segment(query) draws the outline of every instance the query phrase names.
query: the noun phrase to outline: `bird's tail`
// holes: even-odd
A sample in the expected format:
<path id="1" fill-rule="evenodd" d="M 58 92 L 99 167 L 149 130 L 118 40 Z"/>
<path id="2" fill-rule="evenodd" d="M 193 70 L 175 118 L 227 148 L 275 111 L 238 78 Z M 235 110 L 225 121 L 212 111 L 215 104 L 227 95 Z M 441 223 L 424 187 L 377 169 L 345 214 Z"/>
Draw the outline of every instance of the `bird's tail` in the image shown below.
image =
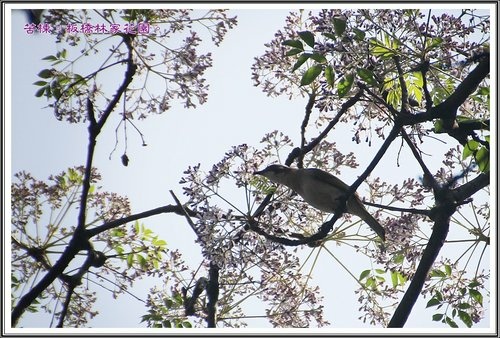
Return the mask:
<path id="1" fill-rule="evenodd" d="M 385 242 L 385 230 L 380 224 L 365 208 L 359 199 L 351 199 L 348 204 L 348 208 L 349 212 L 356 215 L 366 222 L 375 233 Z"/>
<path id="2" fill-rule="evenodd" d="M 385 240 L 385 230 L 375 218 L 365 210 L 365 214 L 364 212 L 362 216 L 361 214 L 360 216 L 370 227 L 384 242 Z"/>

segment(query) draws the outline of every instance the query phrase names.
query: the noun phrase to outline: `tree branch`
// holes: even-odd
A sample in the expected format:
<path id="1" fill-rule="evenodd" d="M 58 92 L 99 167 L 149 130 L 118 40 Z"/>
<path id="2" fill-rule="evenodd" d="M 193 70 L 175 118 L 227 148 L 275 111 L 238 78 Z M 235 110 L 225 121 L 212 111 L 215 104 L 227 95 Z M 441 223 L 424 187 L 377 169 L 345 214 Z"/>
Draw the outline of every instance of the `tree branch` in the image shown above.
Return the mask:
<path id="1" fill-rule="evenodd" d="M 342 104 L 341 108 L 337 114 L 330 122 L 324 130 L 313 140 L 301 149 L 301 154 L 305 155 L 309 152 L 321 142 L 328 134 L 331 130 L 338 122 L 343 115 L 353 106 L 360 100 L 365 90 L 361 89 L 352 97 Z M 286 160 L 288 161 L 291 156 Z M 293 163 L 293 158 L 292 161 Z"/>
<path id="2" fill-rule="evenodd" d="M 252 217 L 248 222 L 249 228 L 259 234 L 272 241 L 288 246 L 296 246 L 317 241 L 325 238 L 332 229 L 335 222 L 345 211 L 347 200 L 353 194 L 359 186 L 370 174 L 386 152 L 390 145 L 399 134 L 402 129 L 401 125 L 395 124 L 392 130 L 375 156 L 366 169 L 349 188 L 345 195 L 341 198 L 339 198 L 339 205 L 335 211 L 332 219 L 322 224 L 318 232 L 310 236 L 294 240 L 269 234 L 268 234 L 257 226 L 256 221 Z M 256 212 L 253 216 L 261 214 L 265 208 L 261 206 L 266 202 L 269 203 L 272 194 L 269 194 L 258 209 L 259 213 Z M 320 136 L 310 143 L 307 147 L 317 140 L 327 135 L 324 131 L 332 129 L 327 127 Z M 360 91 L 356 96 L 360 95 L 356 100 L 350 99 L 351 103 L 353 104 L 358 101 L 362 91 Z M 348 105 L 344 104 L 341 111 L 348 109 Z M 339 113 L 336 118 L 340 118 L 340 111 Z M 288 158 L 290 160 L 290 154 Z"/>
<path id="3" fill-rule="evenodd" d="M 401 103 L 402 101 L 401 109 L 403 113 L 408 113 L 409 109 L 409 99 L 407 86 L 403 76 L 404 74 L 400 62 L 400 58 L 397 54 L 392 58 L 395 63 L 398 74 L 399 83 L 401 88 Z"/>
<path id="4" fill-rule="evenodd" d="M 424 174 L 423 173 L 424 181 L 424 185 L 429 186 L 435 191 L 440 188 L 439 187 L 438 183 L 430 171 L 427 167 L 416 147 L 413 143 L 404 129 L 403 128 L 402 133 L 403 139 L 405 140 L 413 154 L 415 158 L 419 164 Z"/>
<path id="5" fill-rule="evenodd" d="M 448 123 L 443 126 L 447 129 L 452 129 L 451 121 L 455 119 L 458 109 L 476 89 L 479 85 L 486 77 L 490 71 L 490 62 L 489 55 L 485 55 L 479 62 L 478 64 L 458 86 L 452 94 L 445 100 L 436 106 L 432 107 L 426 111 L 418 114 L 412 115 L 408 114 L 401 118 L 401 123 L 407 125 L 411 125 L 433 120 L 438 118 L 442 118 Z"/>
<path id="6" fill-rule="evenodd" d="M 114 228 L 133 221 L 164 213 L 174 213 L 180 215 L 185 215 L 184 209 L 176 205 L 168 205 L 149 210 L 105 223 L 97 227 L 86 230 L 87 238 L 91 238 L 101 233 Z M 186 209 L 190 216 L 196 216 L 190 209 Z"/>
<path id="7" fill-rule="evenodd" d="M 76 287 L 81 284 L 81 280 L 84 274 L 88 271 L 92 264 L 93 258 L 92 259 L 93 254 L 89 252 L 85 261 L 79 269 L 77 273 L 70 277 L 70 281 L 68 284 L 68 288 L 65 301 L 60 315 L 58 323 L 56 327 L 58 328 L 62 328 L 67 314 L 72 296 Z"/>
<path id="8" fill-rule="evenodd" d="M 455 189 L 449 189 L 447 184 L 444 188 L 439 186 L 423 162 L 416 149 L 406 133 L 403 133 L 403 137 L 407 142 L 417 160 L 420 164 L 425 175 L 428 175 L 431 180 L 436 202 L 436 207 L 432 209 L 429 215 L 434 221 L 433 231 L 421 259 L 411 283 L 396 310 L 388 326 L 390 328 L 395 327 L 399 328 L 404 326 L 423 288 L 429 272 L 433 265 L 447 237 L 450 225 L 450 219 L 458 206 L 475 193 L 489 184 L 489 175 L 485 174 L 481 174 L 471 181 Z"/>
<path id="9" fill-rule="evenodd" d="M 209 280 L 207 286 L 207 296 L 208 300 L 207 305 L 207 326 L 210 328 L 215 328 L 217 321 L 217 308 L 216 308 L 218 300 L 219 294 L 219 267 L 213 262 L 211 261 L 209 271 Z"/>
<path id="10" fill-rule="evenodd" d="M 392 211 L 396 211 L 406 213 L 418 214 L 420 215 L 429 216 L 430 212 L 429 210 L 425 209 L 405 208 L 396 207 L 392 206 L 379 204 L 366 201 L 362 201 L 363 204 L 375 207 L 381 209 L 389 210 Z"/>
<path id="11" fill-rule="evenodd" d="M 348 100 L 343 103 L 337 115 L 333 118 L 325 129 L 313 140 L 307 145 L 295 148 L 291 151 L 284 164 L 290 166 L 296 158 L 303 158 L 303 156 L 309 152 L 323 140 L 340 119 L 342 115 L 346 113 L 348 109 L 358 102 L 363 94 L 363 89 L 362 89 Z M 265 209 L 271 200 L 273 195 L 272 193 L 266 196 L 252 216 L 252 218 L 257 218 Z M 285 242 L 289 245 L 301 245 L 295 242 L 285 238 Z M 310 104 L 311 105 L 315 102 L 310 98 L 306 107 L 306 113 Z M 265 237 L 271 240 L 279 240 L 277 236 L 268 235 L 271 237 Z M 259 228 L 254 224 L 248 224 L 255 229 Z M 261 235 L 265 236 L 263 230 Z"/>
<path id="12" fill-rule="evenodd" d="M 132 80 L 137 67 L 133 62 L 132 55 L 132 49 L 130 37 L 126 37 L 125 42 L 129 50 L 129 57 L 127 61 L 127 67 L 124 80 L 122 84 L 113 98 L 108 105 L 103 114 L 97 123 L 92 118 L 94 113 L 92 104 L 88 101 L 87 106 L 89 117 L 89 140 L 85 171 L 82 186 L 82 191 L 77 225 L 73 236 L 65 250 L 54 265 L 36 285 L 22 297 L 14 308 L 11 314 L 11 325 L 14 327 L 23 313 L 44 290 L 56 279 L 60 276 L 79 251 L 89 249 L 90 244 L 88 235 L 85 230 L 85 215 L 87 208 L 87 202 L 90 185 L 92 164 L 96 143 L 96 139 L 107 119 L 119 101 L 121 96 Z"/>
<path id="13" fill-rule="evenodd" d="M 452 193 L 454 197 L 455 201 L 459 202 L 465 200 L 473 195 L 480 190 L 484 188 L 490 184 L 490 178 L 489 173 L 482 173 L 472 180 L 452 190 Z"/>
<path id="14" fill-rule="evenodd" d="M 420 294 L 426 280 L 429 272 L 446 239 L 449 229 L 449 223 L 451 215 L 454 213 L 455 209 L 446 204 L 438 208 L 440 210 L 435 213 L 436 217 L 431 236 L 423 254 L 414 276 L 400 303 L 396 309 L 388 325 L 389 328 L 399 328 L 403 327 L 407 320 L 412 309 Z"/>
<path id="15" fill-rule="evenodd" d="M 309 99 L 305 109 L 305 114 L 304 119 L 301 126 L 301 147 L 299 148 L 303 149 L 305 145 L 306 140 L 305 137 L 306 129 L 315 101 L 316 94 L 314 92 L 309 95 Z M 305 153 L 301 152 L 298 158 L 298 167 L 301 168 L 303 167 L 303 160 Z"/>

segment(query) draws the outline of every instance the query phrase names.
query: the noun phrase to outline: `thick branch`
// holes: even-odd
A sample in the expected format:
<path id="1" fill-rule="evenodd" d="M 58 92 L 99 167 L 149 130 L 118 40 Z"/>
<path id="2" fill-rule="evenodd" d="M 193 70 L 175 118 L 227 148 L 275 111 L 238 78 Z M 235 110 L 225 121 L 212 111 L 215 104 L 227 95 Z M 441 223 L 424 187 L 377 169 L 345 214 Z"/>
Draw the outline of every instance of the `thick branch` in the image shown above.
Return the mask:
<path id="1" fill-rule="evenodd" d="M 85 261 L 78 271 L 75 275 L 71 276 L 71 281 L 68 285 L 68 288 L 65 301 L 61 312 L 57 326 L 58 328 L 62 328 L 64 324 L 64 321 L 67 315 L 72 295 L 73 295 L 76 287 L 81 284 L 81 280 L 84 274 L 87 273 L 92 263 L 92 253 L 89 252 Z"/>
<path id="2" fill-rule="evenodd" d="M 80 250 L 88 249 L 89 244 L 87 234 L 85 231 L 85 215 L 87 207 L 87 200 L 90 187 L 92 164 L 96 143 L 96 139 L 109 116 L 119 101 L 123 93 L 131 82 L 135 73 L 137 66 L 133 63 L 132 56 L 132 49 L 130 37 L 125 37 L 125 42 L 129 50 L 129 57 L 127 61 L 127 69 L 125 73 L 125 79 L 103 113 L 97 124 L 92 117 L 94 114 L 92 102 L 87 102 L 87 106 L 89 117 L 89 142 L 84 176 L 82 186 L 82 192 L 77 225 L 73 237 L 63 253 L 55 264 L 39 282 L 26 294 L 22 297 L 14 308 L 11 315 L 11 323 L 14 327 L 24 312 L 43 291 L 56 279 L 61 275 L 69 264 Z"/>
<path id="3" fill-rule="evenodd" d="M 219 294 L 219 267 L 213 262 L 211 261 L 209 271 L 209 280 L 207 286 L 207 296 L 208 300 L 207 305 L 207 326 L 210 328 L 215 328 L 217 321 L 217 305 Z"/>
<path id="4" fill-rule="evenodd" d="M 414 276 L 409 286 L 388 325 L 389 328 L 399 328 L 403 327 L 407 320 L 412 309 L 420 294 L 426 280 L 429 272 L 443 245 L 446 239 L 449 229 L 450 216 L 454 213 L 454 208 L 450 208 L 445 205 L 436 212 L 436 217 L 431 236 L 423 254 Z"/>
<path id="5" fill-rule="evenodd" d="M 388 326 L 400 328 L 404 326 L 423 288 L 429 272 L 433 265 L 447 237 L 450 225 L 450 217 L 455 211 L 457 206 L 461 204 L 472 195 L 489 184 L 489 175 L 483 174 L 455 189 L 451 190 L 447 187 L 439 187 L 437 183 L 430 173 L 408 136 L 403 131 L 403 136 L 423 170 L 425 175 L 432 179 L 431 180 L 436 200 L 437 207 L 430 211 L 430 216 L 434 219 L 434 224 L 432 233 L 410 285 L 407 290 L 395 312 Z"/>
<path id="6" fill-rule="evenodd" d="M 424 112 L 414 115 L 407 114 L 400 122 L 406 125 L 411 125 L 433 120 L 439 118 L 447 120 L 454 120 L 458 109 L 477 88 L 490 72 L 490 60 L 487 54 L 458 86 L 455 90 L 446 100 Z M 445 129 L 453 127 L 445 125 Z"/>
<path id="7" fill-rule="evenodd" d="M 470 197 L 480 190 L 484 188 L 490 184 L 490 178 L 489 173 L 483 173 L 478 176 L 472 180 L 456 188 L 452 191 L 454 198 L 457 202 L 463 201 Z"/>
<path id="8" fill-rule="evenodd" d="M 11 314 L 11 323 L 12 327 L 15 327 L 19 319 L 24 312 L 43 291 L 60 275 L 64 272 L 64 270 L 69 264 L 80 250 L 76 237 L 74 236 L 58 260 L 54 265 L 36 285 L 22 297 L 14 308 Z"/>

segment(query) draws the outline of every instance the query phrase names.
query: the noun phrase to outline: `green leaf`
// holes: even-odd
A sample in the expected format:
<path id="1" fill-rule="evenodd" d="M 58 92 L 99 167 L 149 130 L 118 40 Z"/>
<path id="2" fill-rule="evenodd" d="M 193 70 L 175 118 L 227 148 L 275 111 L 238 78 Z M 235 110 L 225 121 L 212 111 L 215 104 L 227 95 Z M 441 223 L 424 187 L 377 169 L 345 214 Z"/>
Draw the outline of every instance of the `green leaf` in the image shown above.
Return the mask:
<path id="1" fill-rule="evenodd" d="M 116 251 L 117 255 L 121 256 L 122 255 L 124 251 L 123 247 L 119 246 L 115 246 L 114 249 Z"/>
<path id="2" fill-rule="evenodd" d="M 437 133 L 443 133 L 444 131 L 444 124 L 442 119 L 436 119 L 434 123 L 434 132 Z"/>
<path id="3" fill-rule="evenodd" d="M 468 303 L 461 303 L 456 306 L 460 309 L 462 309 L 462 310 L 471 308 L 471 305 Z"/>
<path id="4" fill-rule="evenodd" d="M 303 52 L 303 50 L 297 48 L 293 48 L 295 49 L 292 49 L 286 53 L 285 52 L 285 56 L 292 56 Z"/>
<path id="5" fill-rule="evenodd" d="M 328 65 L 325 69 L 324 73 L 327 81 L 327 84 L 332 87 L 333 87 L 335 80 L 335 74 L 333 69 L 331 65 Z"/>
<path id="6" fill-rule="evenodd" d="M 269 180 L 263 177 L 259 176 L 254 176 L 249 180 L 249 184 L 254 187 L 259 191 L 260 191 L 265 194 L 275 193 L 274 192 L 276 191 L 276 186 L 272 185 Z"/>
<path id="7" fill-rule="evenodd" d="M 39 89 L 38 89 L 35 94 L 36 97 L 42 97 L 47 87 L 43 87 Z"/>
<path id="8" fill-rule="evenodd" d="M 333 34 L 329 33 L 324 33 L 324 36 L 330 39 L 335 40 L 336 38 L 337 37 Z"/>
<path id="9" fill-rule="evenodd" d="M 322 71 L 322 66 L 320 65 L 314 65 L 308 69 L 303 75 L 300 84 L 301 86 L 308 85 L 313 82 Z"/>
<path id="10" fill-rule="evenodd" d="M 304 54 L 300 55 L 297 61 L 294 65 L 292 69 L 292 73 L 293 72 L 299 68 L 303 64 L 308 60 L 311 55 L 310 53 L 302 53 Z"/>
<path id="11" fill-rule="evenodd" d="M 438 305 L 440 304 L 440 301 L 436 298 L 434 297 L 430 299 L 427 303 L 426 308 Z"/>
<path id="12" fill-rule="evenodd" d="M 445 271 L 448 276 L 451 276 L 452 270 L 451 266 L 447 264 L 445 264 Z"/>
<path id="13" fill-rule="evenodd" d="M 430 276 L 433 277 L 442 277 L 440 278 L 446 277 L 446 275 L 443 271 L 436 269 L 435 269 L 431 271 Z"/>
<path id="14" fill-rule="evenodd" d="M 327 61 L 326 57 L 324 55 L 316 53 L 313 53 L 310 57 L 310 58 L 319 63 L 326 63 Z"/>
<path id="15" fill-rule="evenodd" d="M 482 294 L 478 291 L 474 289 L 469 289 L 469 293 L 473 299 L 481 305 L 482 305 L 483 299 L 483 298 Z"/>
<path id="16" fill-rule="evenodd" d="M 72 168 L 69 168 L 67 173 L 68 179 L 71 183 L 78 183 L 80 177 L 77 171 Z"/>
<path id="17" fill-rule="evenodd" d="M 448 325 L 453 328 L 458 328 L 458 326 L 455 321 L 451 318 L 447 316 L 446 316 L 445 320 Z"/>
<path id="18" fill-rule="evenodd" d="M 407 279 L 407 278 L 400 273 L 398 271 L 398 275 L 399 283 L 400 285 L 404 285 L 406 283 Z"/>
<path id="19" fill-rule="evenodd" d="M 60 95 L 62 95 L 60 90 L 59 87 L 54 87 L 52 91 L 55 98 L 58 99 L 62 96 Z"/>
<path id="20" fill-rule="evenodd" d="M 441 37 L 434 37 L 436 38 L 427 39 L 426 42 L 427 47 L 426 48 L 427 51 L 434 48 L 439 46 L 442 44 L 443 40 Z"/>
<path id="21" fill-rule="evenodd" d="M 477 281 L 478 280 L 473 280 L 472 282 L 468 284 L 468 287 L 471 288 L 475 288 L 481 285 L 482 284 Z"/>
<path id="22" fill-rule="evenodd" d="M 477 152 L 475 156 L 476 163 L 477 163 L 481 172 L 488 172 L 489 170 L 490 165 L 489 150 L 485 147 L 481 147 Z"/>
<path id="23" fill-rule="evenodd" d="M 45 57 L 40 60 L 56 61 L 58 59 L 53 55 L 49 55 Z"/>
<path id="24" fill-rule="evenodd" d="M 459 317 L 462 321 L 468 328 L 472 327 L 472 321 L 471 317 L 467 312 L 458 310 L 458 315 Z"/>
<path id="25" fill-rule="evenodd" d="M 398 272 L 394 271 L 392 271 L 391 274 L 391 279 L 393 287 L 394 288 L 396 288 L 398 285 Z"/>
<path id="26" fill-rule="evenodd" d="M 309 46 L 313 48 L 314 48 L 314 35 L 312 32 L 308 31 L 301 31 L 303 32 L 298 32 L 298 34 L 303 41 Z"/>
<path id="27" fill-rule="evenodd" d="M 365 278 L 370 274 L 370 270 L 365 270 L 363 271 L 362 271 L 361 275 L 360 273 L 359 281 L 361 281 Z"/>
<path id="28" fill-rule="evenodd" d="M 370 46 L 371 53 L 375 56 L 379 56 L 385 59 L 392 58 L 395 54 L 395 52 L 390 48 L 384 45 L 383 43 L 376 39 L 372 38 L 371 40 L 370 38 L 370 42 L 371 48 Z"/>
<path id="29" fill-rule="evenodd" d="M 404 259 L 404 255 L 402 254 L 398 254 L 394 256 L 393 260 L 395 264 L 399 264 L 403 263 Z"/>
<path id="30" fill-rule="evenodd" d="M 294 47 L 294 48 L 299 49 L 303 51 L 304 50 L 302 42 L 298 40 L 286 40 L 282 42 L 282 45 Z"/>
<path id="31" fill-rule="evenodd" d="M 161 239 L 157 239 L 155 238 L 152 243 L 155 246 L 161 247 L 166 246 L 167 242 L 166 241 Z"/>
<path id="32" fill-rule="evenodd" d="M 469 140 L 465 145 L 462 154 L 462 159 L 465 159 L 473 154 L 478 148 L 480 144 L 480 143 L 474 140 Z"/>
<path id="33" fill-rule="evenodd" d="M 53 77 L 53 73 L 52 70 L 48 69 L 44 69 L 38 73 L 38 77 L 45 78 L 47 79 Z"/>
<path id="34" fill-rule="evenodd" d="M 173 299 L 175 300 L 176 304 L 180 305 L 184 304 L 184 301 L 182 295 L 180 293 L 177 293 L 173 294 Z"/>
<path id="35" fill-rule="evenodd" d="M 348 94 L 352 86 L 354 79 L 354 75 L 350 73 L 351 74 L 347 74 L 342 78 L 341 78 L 337 86 L 337 92 L 340 98 L 341 98 Z"/>
<path id="36" fill-rule="evenodd" d="M 133 266 L 134 260 L 134 255 L 135 254 L 131 253 L 127 255 L 127 264 L 128 268 L 131 268 Z"/>
<path id="37" fill-rule="evenodd" d="M 40 81 L 42 80 L 38 81 L 37 81 L 33 83 L 33 85 L 40 86 L 46 86 L 48 82 L 44 81 Z"/>
<path id="38" fill-rule="evenodd" d="M 435 314 L 432 316 L 432 320 L 435 321 L 439 321 L 443 318 L 444 314 Z"/>
<path id="39" fill-rule="evenodd" d="M 366 35 L 367 34 L 363 31 L 357 28 L 353 28 L 353 31 L 355 35 L 355 39 L 359 41 L 363 41 Z"/>
<path id="40" fill-rule="evenodd" d="M 126 234 L 124 230 L 120 228 L 113 228 L 111 232 L 111 236 L 120 238 L 125 236 L 125 234 Z"/>
<path id="41" fill-rule="evenodd" d="M 167 309 L 171 309 L 173 307 L 174 303 L 174 301 L 173 300 L 169 298 L 165 298 L 164 300 L 164 304 Z"/>
<path id="42" fill-rule="evenodd" d="M 333 20 L 333 24 L 336 35 L 340 37 L 344 32 L 346 28 L 346 19 L 341 17 L 334 17 Z"/>
<path id="43" fill-rule="evenodd" d="M 435 292 L 435 296 L 439 301 L 443 301 L 443 297 L 440 291 L 436 290 Z"/>
<path id="44" fill-rule="evenodd" d="M 374 76 L 373 72 L 370 70 L 363 68 L 357 68 L 357 73 L 361 79 L 371 86 L 377 86 L 379 85 Z"/>
<path id="45" fill-rule="evenodd" d="M 488 87 L 480 86 L 477 91 L 477 94 L 480 95 L 485 96 L 489 96 L 490 94 L 490 88 Z"/>
<path id="46" fill-rule="evenodd" d="M 146 266 L 147 262 L 146 258 L 143 256 L 139 254 L 136 255 L 137 259 L 137 260 L 141 268 L 144 268 Z"/>
<path id="47" fill-rule="evenodd" d="M 373 289 L 376 285 L 375 280 L 373 277 L 369 277 L 366 282 L 365 284 L 367 288 L 373 287 Z"/>

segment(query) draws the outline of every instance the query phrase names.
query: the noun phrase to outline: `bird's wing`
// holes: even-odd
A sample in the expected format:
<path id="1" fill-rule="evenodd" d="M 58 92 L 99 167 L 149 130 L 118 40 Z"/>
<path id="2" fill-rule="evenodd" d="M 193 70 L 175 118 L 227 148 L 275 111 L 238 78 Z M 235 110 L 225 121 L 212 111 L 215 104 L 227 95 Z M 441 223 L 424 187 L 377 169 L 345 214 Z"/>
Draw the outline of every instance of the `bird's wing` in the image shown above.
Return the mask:
<path id="1" fill-rule="evenodd" d="M 315 177 L 319 180 L 332 185 L 338 189 L 343 189 L 341 190 L 347 191 L 349 188 L 349 186 L 338 178 L 329 173 L 319 169 L 315 168 L 310 168 L 306 169 L 303 169 L 314 173 L 314 177 Z"/>

